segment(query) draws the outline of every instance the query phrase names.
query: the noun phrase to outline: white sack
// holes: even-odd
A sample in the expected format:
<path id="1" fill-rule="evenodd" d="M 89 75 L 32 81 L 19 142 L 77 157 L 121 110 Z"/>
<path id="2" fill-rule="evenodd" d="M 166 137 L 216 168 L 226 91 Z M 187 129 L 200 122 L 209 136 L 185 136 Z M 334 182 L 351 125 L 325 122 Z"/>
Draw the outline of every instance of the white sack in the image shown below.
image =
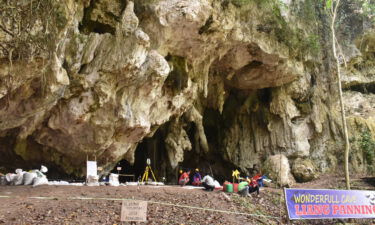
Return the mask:
<path id="1" fill-rule="evenodd" d="M 24 171 L 23 173 L 22 169 L 16 169 L 16 175 L 13 179 L 13 184 L 16 185 L 22 185 L 23 183 L 23 177 Z"/>
<path id="2" fill-rule="evenodd" d="M 47 173 L 48 172 L 48 168 L 43 165 L 41 165 L 41 167 L 40 171 L 43 173 Z"/>
<path id="3" fill-rule="evenodd" d="M 41 185 L 48 185 L 48 181 L 47 177 L 43 176 L 44 177 L 35 177 L 33 180 L 33 187 L 35 187 Z"/>
<path id="4" fill-rule="evenodd" d="M 23 184 L 26 185 L 32 185 L 33 183 L 33 179 L 38 176 L 37 175 L 35 172 L 25 172 L 23 175 Z"/>
<path id="5" fill-rule="evenodd" d="M 15 180 L 16 174 L 12 173 L 7 173 L 9 174 L 6 174 L 5 178 L 8 183 L 13 183 L 14 178 Z"/>
<path id="6" fill-rule="evenodd" d="M 87 186 L 99 186 L 99 178 L 96 174 L 96 176 L 94 175 L 91 175 L 87 176 Z"/>
<path id="7" fill-rule="evenodd" d="M 111 173 L 109 176 L 109 185 L 112 186 L 118 186 L 120 185 L 119 180 L 119 176 L 120 175 Z"/>

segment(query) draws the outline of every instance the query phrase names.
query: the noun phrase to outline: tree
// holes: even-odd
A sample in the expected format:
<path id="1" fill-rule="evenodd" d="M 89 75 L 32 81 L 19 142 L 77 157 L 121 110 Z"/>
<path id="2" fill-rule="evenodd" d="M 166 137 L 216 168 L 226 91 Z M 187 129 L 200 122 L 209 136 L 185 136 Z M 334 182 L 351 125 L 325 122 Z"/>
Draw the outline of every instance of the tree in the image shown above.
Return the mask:
<path id="1" fill-rule="evenodd" d="M 343 102 L 342 92 L 341 77 L 340 63 L 339 59 L 338 54 L 339 45 L 336 36 L 335 27 L 337 15 L 338 8 L 341 0 L 327 0 L 326 5 L 330 15 L 331 19 L 331 24 L 332 47 L 334 58 L 336 62 L 337 76 L 338 89 L 339 95 L 342 122 L 344 134 L 345 144 L 344 159 L 345 175 L 345 179 L 346 187 L 349 191 L 350 187 L 349 162 L 349 157 L 350 145 L 349 141 L 347 125 L 346 121 L 345 110 Z M 344 57 L 343 58 L 345 61 Z"/>

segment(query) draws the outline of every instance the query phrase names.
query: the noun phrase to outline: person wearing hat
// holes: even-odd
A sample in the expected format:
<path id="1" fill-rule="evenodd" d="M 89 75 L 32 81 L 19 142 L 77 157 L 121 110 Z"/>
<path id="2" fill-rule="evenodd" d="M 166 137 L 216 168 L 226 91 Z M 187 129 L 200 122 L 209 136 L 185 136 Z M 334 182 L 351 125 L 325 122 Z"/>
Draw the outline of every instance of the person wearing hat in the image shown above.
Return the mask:
<path id="1" fill-rule="evenodd" d="M 190 170 L 189 170 L 186 172 L 182 173 L 182 174 L 179 179 L 179 185 L 183 186 L 187 184 L 190 180 L 189 178 L 190 174 Z"/>
<path id="2" fill-rule="evenodd" d="M 184 171 L 181 169 L 178 171 L 178 177 L 182 177 L 180 176 L 182 175 Z M 178 178 L 177 183 L 178 185 L 180 181 L 180 178 Z"/>
<path id="3" fill-rule="evenodd" d="M 193 177 L 193 182 L 191 183 L 195 186 L 200 186 L 202 182 L 201 181 L 202 177 L 201 179 L 201 173 L 200 175 L 199 170 L 197 167 L 195 170 L 195 173 Z"/>

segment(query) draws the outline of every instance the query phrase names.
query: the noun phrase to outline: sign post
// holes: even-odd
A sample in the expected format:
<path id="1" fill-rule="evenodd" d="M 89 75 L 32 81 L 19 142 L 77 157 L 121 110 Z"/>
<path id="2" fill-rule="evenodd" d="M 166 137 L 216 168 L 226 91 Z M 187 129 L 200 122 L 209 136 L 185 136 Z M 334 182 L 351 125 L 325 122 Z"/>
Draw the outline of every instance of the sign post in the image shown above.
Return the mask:
<path id="1" fill-rule="evenodd" d="M 146 222 L 147 220 L 147 202 L 145 201 L 125 200 L 124 199 L 122 203 L 121 214 L 121 221 L 141 222 Z"/>
<path id="2" fill-rule="evenodd" d="M 375 218 L 375 191 L 345 190 L 321 189 L 285 189 L 285 193 L 286 203 L 289 219 L 322 219 L 345 218 Z"/>

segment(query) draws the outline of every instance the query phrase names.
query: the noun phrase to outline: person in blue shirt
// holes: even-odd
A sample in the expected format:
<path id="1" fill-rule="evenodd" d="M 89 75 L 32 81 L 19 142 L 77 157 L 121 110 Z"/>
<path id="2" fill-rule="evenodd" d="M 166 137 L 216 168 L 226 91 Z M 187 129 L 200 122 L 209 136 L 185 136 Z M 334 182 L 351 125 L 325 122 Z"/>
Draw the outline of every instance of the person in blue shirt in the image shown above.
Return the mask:
<path id="1" fill-rule="evenodd" d="M 195 172 L 193 178 L 193 182 L 191 183 L 195 186 L 200 186 L 202 182 L 201 180 L 202 180 L 200 172 L 199 174 L 199 169 L 197 168 L 196 167 Z"/>

